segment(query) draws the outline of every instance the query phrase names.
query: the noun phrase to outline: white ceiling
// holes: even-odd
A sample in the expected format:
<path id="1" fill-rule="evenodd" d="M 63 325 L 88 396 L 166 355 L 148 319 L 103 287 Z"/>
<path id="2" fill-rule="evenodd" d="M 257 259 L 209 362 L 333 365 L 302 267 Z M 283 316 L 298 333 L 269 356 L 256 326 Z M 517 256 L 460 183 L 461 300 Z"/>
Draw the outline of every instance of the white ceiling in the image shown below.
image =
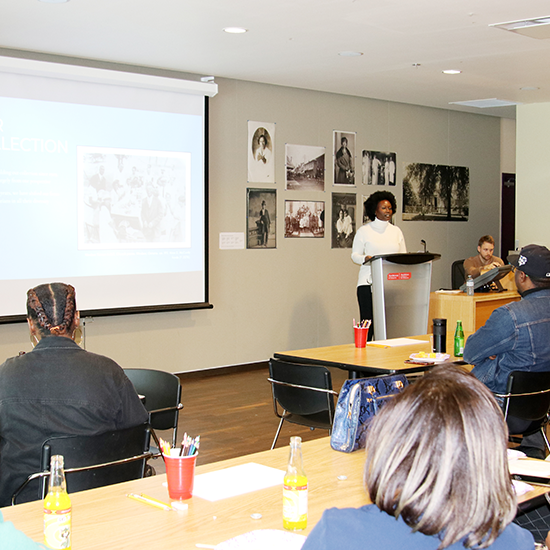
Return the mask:
<path id="1" fill-rule="evenodd" d="M 496 98 L 524 103 L 550 102 L 550 39 L 537 39 L 490 27 L 488 24 L 550 15 L 550 2 L 545 0 L 250 0 L 71 0 L 66 4 L 45 3 L 34 0 L 0 0 L 0 48 L 34 51 L 232 78 L 502 116 L 514 116 L 514 107 L 482 109 L 449 105 L 453 101 Z M 221 31 L 226 26 L 241 26 L 249 29 L 247 34 L 231 35 Z M 364 52 L 362 57 L 341 57 L 337 53 L 350 50 Z M 444 75 L 444 69 L 460 69 L 460 75 Z M 521 87 L 534 87 L 538 90 L 522 91 Z"/>

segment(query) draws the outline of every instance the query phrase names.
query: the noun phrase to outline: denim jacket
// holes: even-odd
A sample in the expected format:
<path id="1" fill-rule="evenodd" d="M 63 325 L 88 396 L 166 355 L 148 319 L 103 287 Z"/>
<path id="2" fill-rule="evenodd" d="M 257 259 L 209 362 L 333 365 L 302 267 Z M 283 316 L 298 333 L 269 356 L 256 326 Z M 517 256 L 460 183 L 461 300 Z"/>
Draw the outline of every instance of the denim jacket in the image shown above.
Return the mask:
<path id="1" fill-rule="evenodd" d="M 464 361 L 474 365 L 473 374 L 493 392 L 502 393 L 506 391 L 508 374 L 515 370 L 523 370 L 537 372 L 550 370 L 550 289 L 534 289 L 526 292 L 520 301 L 507 304 L 493 311 L 486 324 L 468 338 L 464 350 Z M 490 359 L 491 355 L 496 355 L 496 359 Z"/>

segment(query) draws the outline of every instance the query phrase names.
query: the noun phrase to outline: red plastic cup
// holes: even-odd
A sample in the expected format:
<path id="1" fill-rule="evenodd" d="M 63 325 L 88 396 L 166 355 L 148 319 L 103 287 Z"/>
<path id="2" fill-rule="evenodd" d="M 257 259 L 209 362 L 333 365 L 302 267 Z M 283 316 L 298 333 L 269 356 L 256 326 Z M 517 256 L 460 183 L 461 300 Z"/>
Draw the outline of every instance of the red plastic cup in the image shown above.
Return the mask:
<path id="1" fill-rule="evenodd" d="M 194 484 L 194 475 L 197 453 L 191 456 L 174 457 L 164 456 L 166 469 L 169 497 L 173 500 L 182 500 L 191 498 Z"/>
<path id="2" fill-rule="evenodd" d="M 359 327 L 355 326 L 357 327 L 354 327 L 355 339 L 355 346 L 358 348 L 365 348 L 366 346 L 367 339 L 369 328 L 365 328 Z"/>

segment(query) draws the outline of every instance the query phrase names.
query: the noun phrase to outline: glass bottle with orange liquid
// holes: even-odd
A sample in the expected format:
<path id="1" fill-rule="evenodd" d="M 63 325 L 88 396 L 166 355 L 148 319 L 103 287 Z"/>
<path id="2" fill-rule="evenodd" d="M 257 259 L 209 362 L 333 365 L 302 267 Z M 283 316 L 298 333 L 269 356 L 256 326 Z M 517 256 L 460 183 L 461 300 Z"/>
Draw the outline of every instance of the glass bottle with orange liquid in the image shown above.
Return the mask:
<path id="1" fill-rule="evenodd" d="M 307 525 L 308 497 L 308 484 L 307 477 L 303 468 L 303 463 L 300 437 L 291 437 L 290 442 L 290 454 L 287 469 L 284 477 L 283 490 L 283 527 L 289 530 L 296 531 L 305 529 Z"/>
<path id="2" fill-rule="evenodd" d="M 71 546 L 71 502 L 66 487 L 63 456 L 54 454 L 51 459 L 49 490 L 44 501 L 44 543 L 49 548 L 57 550 L 61 549 L 70 550 Z"/>

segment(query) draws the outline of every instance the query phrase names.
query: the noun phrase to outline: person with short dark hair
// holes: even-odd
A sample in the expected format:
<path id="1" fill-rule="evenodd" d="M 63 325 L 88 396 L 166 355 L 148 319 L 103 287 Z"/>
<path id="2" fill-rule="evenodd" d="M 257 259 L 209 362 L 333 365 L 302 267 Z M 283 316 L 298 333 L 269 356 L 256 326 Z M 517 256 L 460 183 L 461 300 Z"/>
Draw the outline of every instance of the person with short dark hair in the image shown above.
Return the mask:
<path id="1" fill-rule="evenodd" d="M 491 235 L 484 235 L 479 239 L 477 247 L 478 253 L 477 255 L 466 259 L 463 264 L 465 276 L 471 275 L 474 279 L 478 277 L 483 273 L 495 267 L 503 266 L 504 264 L 502 259 L 493 255 L 495 245 L 495 241 Z"/>
<path id="2" fill-rule="evenodd" d="M 302 550 L 363 550 L 367 548 L 390 550 L 426 550 L 490 548 L 494 550 L 532 550 L 534 546 L 533 536 L 526 530 L 511 523 L 516 513 L 516 499 L 509 474 L 506 445 L 507 431 L 498 405 L 489 391 L 474 377 L 452 364 L 444 364 L 435 368 L 388 402 L 372 422 L 367 435 L 364 483 L 372 504 L 356 509 L 328 509 L 303 544 Z"/>
<path id="3" fill-rule="evenodd" d="M 335 159 L 335 183 L 339 183 L 348 184 L 353 182 L 353 176 L 354 172 L 352 155 L 348 147 L 348 141 L 346 137 L 341 137 L 341 148 L 337 151 Z"/>
<path id="4" fill-rule="evenodd" d="M 6 360 L 0 367 L 0 507 L 11 504 L 11 496 L 30 474 L 41 471 L 41 449 L 43 441 L 51 436 L 76 435 L 95 435 L 111 430 L 130 428 L 146 422 L 148 415 L 133 386 L 119 365 L 109 358 L 82 350 L 74 341 L 75 332 L 79 326 L 79 313 L 76 308 L 75 289 L 70 285 L 60 283 L 42 284 L 27 292 L 27 318 L 34 350 Z M 28 487 L 18 497 L 19 502 L 35 500 L 40 496 Z"/>
<path id="5" fill-rule="evenodd" d="M 380 254 L 406 252 L 406 245 L 402 231 L 396 226 L 391 224 L 391 219 L 397 208 L 395 196 L 391 192 L 385 191 L 377 191 L 369 196 L 364 204 L 364 211 L 371 222 L 361 226 L 357 231 L 353 240 L 351 257 L 353 262 L 361 266 L 357 286 L 357 295 L 360 311 L 360 320 L 372 320 L 373 315 L 372 296 L 372 278 L 370 260 L 373 256 Z M 372 324 L 367 337 L 372 340 L 374 332 Z"/>
<path id="6" fill-rule="evenodd" d="M 536 372 L 550 371 L 550 250 L 543 246 L 532 244 L 523 247 L 518 254 L 508 255 L 508 260 L 515 270 L 515 282 L 522 300 L 509 303 L 494 310 L 484 326 L 468 337 L 464 350 L 464 361 L 474 365 L 472 373 L 493 392 L 502 394 L 506 392 L 508 375 L 513 371 L 520 370 Z M 544 446 L 541 434 L 529 436 L 524 452 L 536 458 L 544 458 Z M 512 426 L 521 432 L 521 426 Z"/>

